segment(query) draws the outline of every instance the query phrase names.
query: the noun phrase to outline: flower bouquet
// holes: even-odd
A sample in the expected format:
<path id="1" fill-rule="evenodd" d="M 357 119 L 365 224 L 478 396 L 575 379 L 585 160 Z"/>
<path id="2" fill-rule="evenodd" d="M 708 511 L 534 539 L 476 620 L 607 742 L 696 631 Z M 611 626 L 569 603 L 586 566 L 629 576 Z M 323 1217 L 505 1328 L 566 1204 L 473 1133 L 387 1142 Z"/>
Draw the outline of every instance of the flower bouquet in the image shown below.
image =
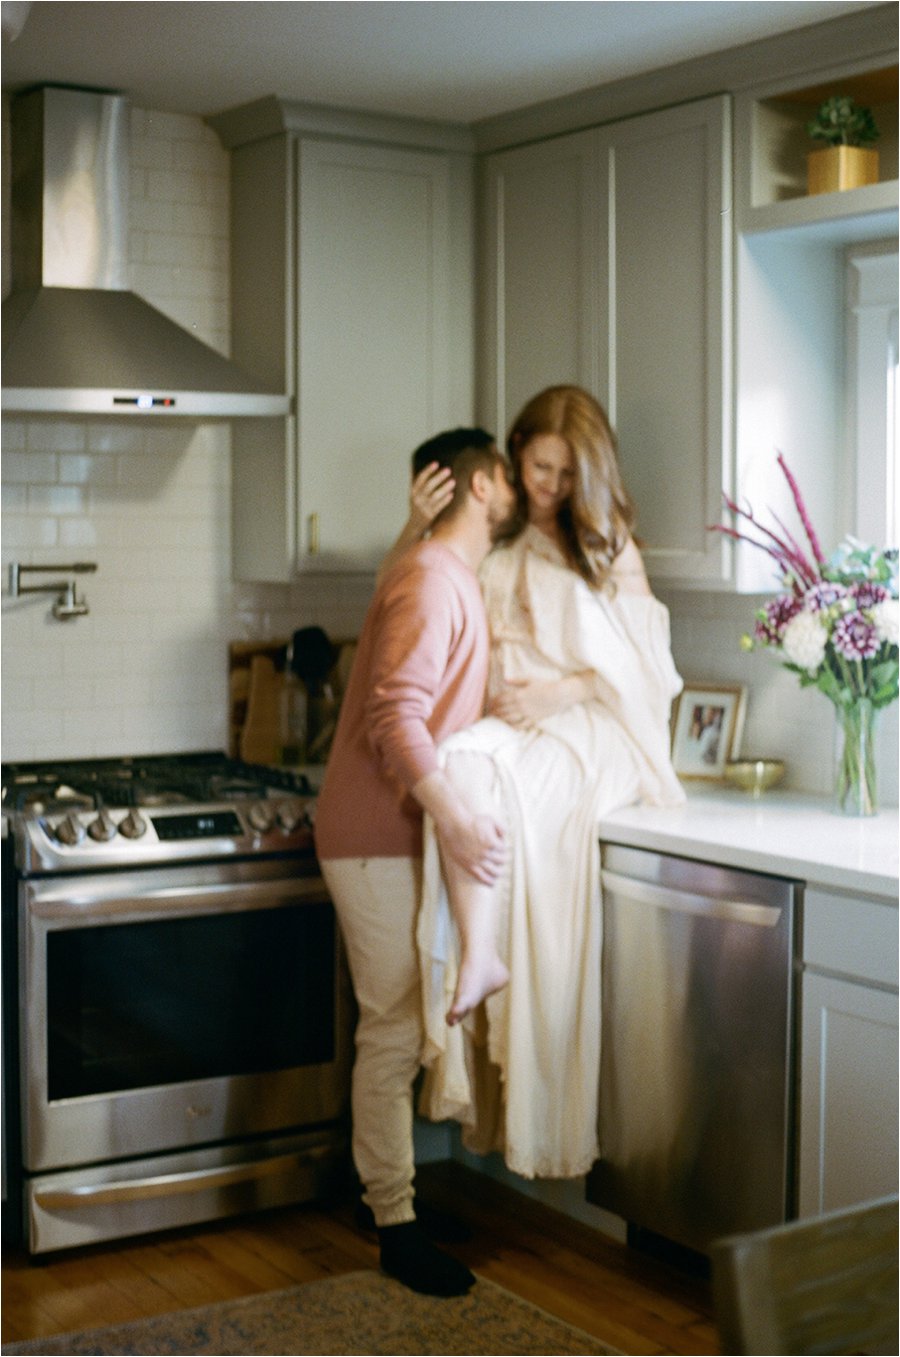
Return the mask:
<path id="1" fill-rule="evenodd" d="M 898 549 L 877 550 L 848 536 L 828 559 L 824 555 L 798 487 L 781 453 L 776 461 L 786 479 L 809 546 L 801 546 L 775 514 L 771 515 L 776 532 L 760 523 L 750 508 L 743 509 L 725 496 L 725 503 L 739 526 L 717 525 L 713 529 L 765 551 L 775 561 L 783 589 L 757 613 L 753 633 L 741 638 L 745 651 L 765 647 L 778 651 L 786 668 L 797 674 L 802 686 L 817 686 L 835 706 L 843 741 L 836 769 L 836 795 L 839 808 L 849 814 L 868 815 L 876 812 L 874 713 L 898 698 Z"/>

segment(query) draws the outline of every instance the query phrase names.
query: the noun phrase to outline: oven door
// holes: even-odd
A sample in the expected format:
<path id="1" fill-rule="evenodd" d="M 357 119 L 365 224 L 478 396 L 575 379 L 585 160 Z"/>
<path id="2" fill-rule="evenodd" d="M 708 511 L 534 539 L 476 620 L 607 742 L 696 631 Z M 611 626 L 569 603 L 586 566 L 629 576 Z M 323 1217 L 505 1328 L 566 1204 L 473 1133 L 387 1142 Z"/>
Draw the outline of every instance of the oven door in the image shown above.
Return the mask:
<path id="1" fill-rule="evenodd" d="M 315 865 L 288 858 L 28 880 L 20 883 L 21 932 L 23 1161 L 27 1172 L 114 1160 L 319 1126 L 346 1117 L 352 1040 L 352 1003 L 333 909 Z"/>

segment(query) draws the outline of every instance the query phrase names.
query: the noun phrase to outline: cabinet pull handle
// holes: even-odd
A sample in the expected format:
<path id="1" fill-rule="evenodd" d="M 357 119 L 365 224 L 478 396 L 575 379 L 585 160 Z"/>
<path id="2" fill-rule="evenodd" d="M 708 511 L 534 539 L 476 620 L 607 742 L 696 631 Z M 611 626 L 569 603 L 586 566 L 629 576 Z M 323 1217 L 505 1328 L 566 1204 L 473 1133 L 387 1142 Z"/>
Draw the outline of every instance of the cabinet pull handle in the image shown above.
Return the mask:
<path id="1" fill-rule="evenodd" d="M 308 522 L 309 533 L 308 534 L 308 555 L 315 556 L 319 554 L 319 516 L 318 512 L 314 512 L 309 515 Z"/>
<path id="2" fill-rule="evenodd" d="M 613 892 L 637 903 L 660 907 L 671 911 L 694 914 L 764 927 L 776 927 L 783 913 L 779 907 L 746 900 L 738 900 L 692 893 L 668 886 L 662 886 L 641 881 L 604 869 L 601 873 L 601 883 Z"/>

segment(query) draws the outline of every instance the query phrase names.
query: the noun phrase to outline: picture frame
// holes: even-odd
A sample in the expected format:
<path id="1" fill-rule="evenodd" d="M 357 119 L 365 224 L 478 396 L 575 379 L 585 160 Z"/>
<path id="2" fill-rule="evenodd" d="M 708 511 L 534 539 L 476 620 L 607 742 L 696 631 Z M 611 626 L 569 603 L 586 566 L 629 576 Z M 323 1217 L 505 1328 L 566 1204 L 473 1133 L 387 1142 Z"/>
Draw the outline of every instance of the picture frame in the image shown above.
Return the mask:
<path id="1" fill-rule="evenodd" d="M 723 781 L 726 762 L 739 756 L 746 708 L 746 688 L 742 685 L 686 683 L 676 702 L 672 722 L 672 760 L 676 772 L 681 779 L 712 781 Z"/>

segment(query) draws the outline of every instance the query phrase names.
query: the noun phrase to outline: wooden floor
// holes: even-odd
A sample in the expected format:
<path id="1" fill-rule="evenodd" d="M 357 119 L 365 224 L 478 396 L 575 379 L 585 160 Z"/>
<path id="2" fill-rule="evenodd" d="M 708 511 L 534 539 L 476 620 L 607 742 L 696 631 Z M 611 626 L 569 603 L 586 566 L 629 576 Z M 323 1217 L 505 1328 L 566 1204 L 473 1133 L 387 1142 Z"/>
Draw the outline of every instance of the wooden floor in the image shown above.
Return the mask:
<path id="1" fill-rule="evenodd" d="M 19 1252 L 3 1256 L 2 1337 L 7 1342 L 124 1321 L 284 1287 L 349 1271 L 378 1267 L 375 1237 L 358 1230 L 352 1199 L 321 1205 L 313 1204 L 56 1255 L 38 1262 Z M 465 1242 L 444 1245 L 477 1272 L 627 1354 L 718 1354 L 708 1283 L 627 1248 L 455 1163 L 422 1166 L 416 1181 L 420 1200 L 446 1210 L 473 1230 Z"/>

